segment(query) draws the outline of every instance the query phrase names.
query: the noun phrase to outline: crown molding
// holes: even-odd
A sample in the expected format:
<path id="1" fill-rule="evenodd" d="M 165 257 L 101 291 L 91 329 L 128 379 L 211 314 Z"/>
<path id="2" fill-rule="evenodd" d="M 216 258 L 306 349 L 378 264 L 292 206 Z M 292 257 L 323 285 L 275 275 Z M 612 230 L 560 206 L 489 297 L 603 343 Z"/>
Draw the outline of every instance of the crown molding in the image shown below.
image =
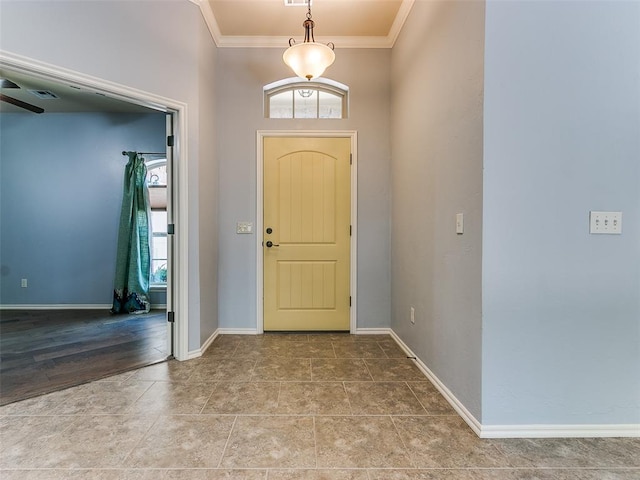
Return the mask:
<path id="1" fill-rule="evenodd" d="M 216 46 L 223 48 L 287 48 L 290 37 L 270 36 L 236 36 L 222 35 L 208 0 L 187 0 L 199 7 L 205 21 Z M 388 35 L 384 36 L 364 36 L 360 37 L 352 36 L 337 37 L 331 38 L 317 37 L 316 42 L 321 43 L 332 42 L 337 49 L 348 48 L 392 48 L 410 12 L 415 0 L 403 0 Z"/>

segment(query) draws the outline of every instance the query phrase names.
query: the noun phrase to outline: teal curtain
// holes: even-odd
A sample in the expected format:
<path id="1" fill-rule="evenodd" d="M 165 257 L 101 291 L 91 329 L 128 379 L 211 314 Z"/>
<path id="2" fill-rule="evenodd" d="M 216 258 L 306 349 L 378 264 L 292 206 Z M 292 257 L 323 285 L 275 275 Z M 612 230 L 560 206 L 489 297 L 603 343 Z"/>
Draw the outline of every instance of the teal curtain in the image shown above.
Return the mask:
<path id="1" fill-rule="evenodd" d="M 151 257 L 150 243 L 151 233 L 149 195 L 146 180 L 147 170 L 143 158 L 135 152 L 128 152 L 129 160 L 125 168 L 123 201 L 120 218 L 113 300 L 112 313 L 147 313 L 150 309 L 149 289 L 150 283 Z"/>

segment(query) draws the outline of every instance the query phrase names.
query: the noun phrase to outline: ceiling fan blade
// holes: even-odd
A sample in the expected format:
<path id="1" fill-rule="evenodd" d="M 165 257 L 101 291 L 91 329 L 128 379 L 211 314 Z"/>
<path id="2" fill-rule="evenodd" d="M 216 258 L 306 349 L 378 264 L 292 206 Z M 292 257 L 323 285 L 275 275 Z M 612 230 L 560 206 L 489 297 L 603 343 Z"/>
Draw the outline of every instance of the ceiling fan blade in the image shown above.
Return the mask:
<path id="1" fill-rule="evenodd" d="M 0 88 L 20 89 L 20 86 L 10 80 L 6 78 L 0 78 Z"/>
<path id="2" fill-rule="evenodd" d="M 30 111 L 39 114 L 44 113 L 44 109 L 6 95 L 0 93 L 0 100 Z"/>

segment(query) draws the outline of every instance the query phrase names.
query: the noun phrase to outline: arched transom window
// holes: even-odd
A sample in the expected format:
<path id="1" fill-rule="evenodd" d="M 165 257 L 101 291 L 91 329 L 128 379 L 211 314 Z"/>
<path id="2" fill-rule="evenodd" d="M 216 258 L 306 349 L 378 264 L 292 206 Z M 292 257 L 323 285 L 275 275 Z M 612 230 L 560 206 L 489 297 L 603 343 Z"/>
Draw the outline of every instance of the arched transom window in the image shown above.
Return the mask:
<path id="1" fill-rule="evenodd" d="M 268 84 L 264 88 L 265 118 L 284 118 L 339 119 L 348 117 L 348 86 L 327 79 L 319 78 L 312 81 L 304 81 L 299 78 L 295 77 Z"/>

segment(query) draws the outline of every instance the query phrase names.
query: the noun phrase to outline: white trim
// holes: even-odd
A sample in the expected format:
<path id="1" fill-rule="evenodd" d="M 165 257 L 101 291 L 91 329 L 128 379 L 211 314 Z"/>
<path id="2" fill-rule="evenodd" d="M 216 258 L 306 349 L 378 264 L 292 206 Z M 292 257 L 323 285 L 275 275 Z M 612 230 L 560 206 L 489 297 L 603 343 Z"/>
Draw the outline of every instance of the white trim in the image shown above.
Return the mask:
<path id="1" fill-rule="evenodd" d="M 109 310 L 112 308 L 113 304 L 4 304 L 0 306 L 0 310 Z M 150 309 L 166 309 L 166 304 L 152 304 Z"/>
<path id="2" fill-rule="evenodd" d="M 482 425 L 438 378 L 415 354 L 401 339 L 393 330 L 390 330 L 391 335 L 398 345 L 404 350 L 408 357 L 412 357 L 417 366 L 422 372 L 434 385 L 447 401 L 456 411 L 477 435 L 481 437 Z"/>
<path id="3" fill-rule="evenodd" d="M 350 241 L 350 288 L 352 303 L 350 310 L 350 332 L 355 333 L 357 326 L 357 203 L 357 131 L 351 130 L 258 130 L 257 135 L 257 147 L 256 176 L 257 180 L 256 193 L 256 238 L 256 334 L 264 333 L 263 302 L 263 253 L 262 240 L 263 224 L 263 139 L 269 137 L 314 137 L 337 138 L 351 138 L 352 163 L 351 168 L 351 215 L 352 235 Z"/>
<path id="4" fill-rule="evenodd" d="M 389 333 L 409 357 L 413 357 L 417 366 L 434 385 L 449 403 L 476 434 L 481 438 L 566 438 L 571 437 L 580 438 L 603 437 L 640 437 L 640 424 L 623 424 L 559 425 L 551 424 L 541 425 L 482 425 L 438 378 L 411 350 L 391 328 Z"/>
<path id="5" fill-rule="evenodd" d="M 222 35 L 217 21 L 208 1 L 198 0 L 188 0 L 200 7 L 201 14 L 217 47 L 258 48 L 279 48 L 283 50 L 287 48 L 290 36 L 244 36 Z M 358 36 L 316 37 L 315 41 L 321 43 L 331 42 L 338 48 L 392 48 L 410 12 L 415 0 L 403 0 L 387 36 Z"/>
<path id="6" fill-rule="evenodd" d="M 640 438 L 640 424 L 615 424 L 611 425 L 603 424 L 571 425 L 482 425 L 480 438 L 582 438 L 605 437 L 625 437 Z"/>
<path id="7" fill-rule="evenodd" d="M 356 335 L 392 335 L 392 330 L 389 328 L 358 328 L 354 331 Z"/>
<path id="8" fill-rule="evenodd" d="M 257 329 L 253 328 L 219 328 L 218 331 L 220 335 L 258 335 Z"/>
<path id="9" fill-rule="evenodd" d="M 197 348 L 199 349 L 193 350 L 188 352 L 187 357 L 183 360 L 190 360 L 201 357 L 204 351 L 202 348 Z"/>
<path id="10" fill-rule="evenodd" d="M 200 353 L 201 356 L 211 345 L 220 334 L 220 330 L 216 329 L 212 334 L 201 346 L 198 350 Z M 191 351 L 190 354 L 189 358 L 195 358 L 191 356 Z"/>
<path id="11" fill-rule="evenodd" d="M 175 142 L 174 158 L 178 169 L 178 203 L 176 207 L 178 222 L 176 240 L 178 254 L 174 268 L 177 275 L 177 282 L 174 282 L 174 296 L 177 300 L 174 356 L 179 360 L 185 360 L 188 356 L 188 247 L 188 228 L 189 224 L 188 207 L 188 191 L 187 112 L 187 104 L 171 99 L 64 68 L 2 50 L 0 50 L 0 67 L 10 69 L 36 77 L 55 80 L 126 102 L 173 114 Z"/>
<path id="12" fill-rule="evenodd" d="M 0 306 L 0 310 L 110 310 L 113 305 L 111 304 L 4 304 Z"/>
<path id="13" fill-rule="evenodd" d="M 193 359 L 202 356 L 215 340 L 219 336 L 225 334 L 229 334 L 254 335 L 257 333 L 255 329 L 239 329 L 221 328 L 217 328 L 213 333 L 203 344 L 200 348 L 196 350 L 190 351 L 188 355 L 188 359 Z"/>
<path id="14" fill-rule="evenodd" d="M 288 77 L 268 84 L 263 87 L 263 91 L 267 93 L 278 88 L 297 85 L 307 85 L 320 84 L 324 86 L 332 87 L 338 90 L 342 93 L 348 93 L 350 88 L 346 85 L 332 79 L 324 77 L 318 77 L 313 79 L 313 81 L 304 80 L 299 77 Z"/>

